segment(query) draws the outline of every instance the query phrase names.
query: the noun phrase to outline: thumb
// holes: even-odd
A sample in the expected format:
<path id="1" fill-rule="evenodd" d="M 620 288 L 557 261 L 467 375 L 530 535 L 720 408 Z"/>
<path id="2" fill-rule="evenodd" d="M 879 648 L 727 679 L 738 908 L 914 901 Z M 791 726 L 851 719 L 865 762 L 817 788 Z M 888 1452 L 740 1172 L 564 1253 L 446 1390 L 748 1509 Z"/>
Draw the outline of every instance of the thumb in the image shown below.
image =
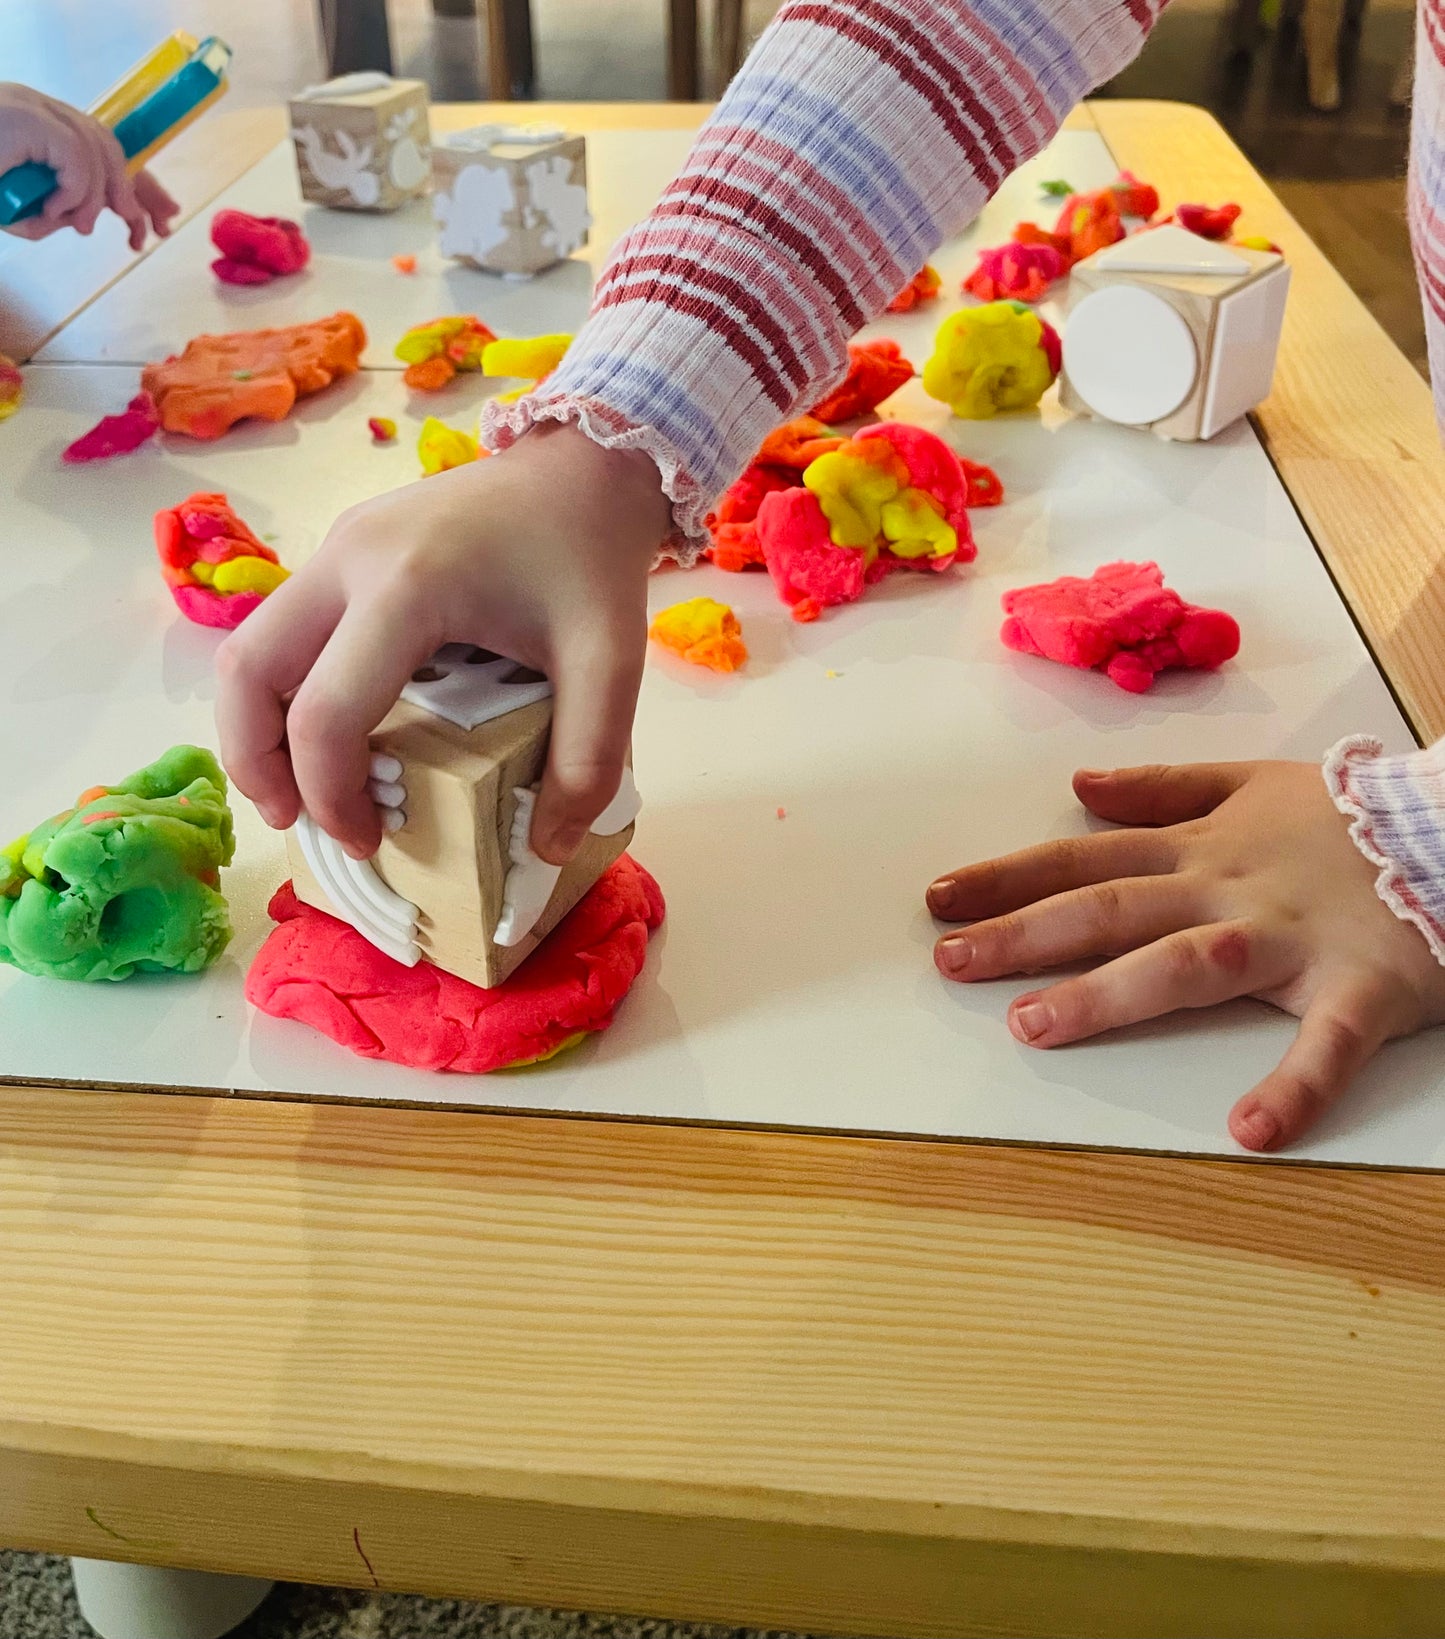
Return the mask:
<path id="1" fill-rule="evenodd" d="M 572 857 L 598 815 L 618 792 L 627 756 L 644 663 L 645 627 L 635 633 L 610 633 L 600 642 L 596 633 L 588 633 L 585 648 L 575 647 L 565 659 L 559 655 L 552 668 L 555 703 L 547 763 L 533 820 L 531 840 L 535 852 L 552 864 L 564 864 Z"/>
<path id="2" fill-rule="evenodd" d="M 1249 774 L 1248 764 L 1200 764 L 1192 765 L 1154 765 L 1109 771 L 1081 770 L 1074 775 L 1073 790 L 1085 808 L 1098 817 L 1118 823 L 1137 826 L 1168 825 L 1196 819 L 1208 814 L 1242 786 Z"/>

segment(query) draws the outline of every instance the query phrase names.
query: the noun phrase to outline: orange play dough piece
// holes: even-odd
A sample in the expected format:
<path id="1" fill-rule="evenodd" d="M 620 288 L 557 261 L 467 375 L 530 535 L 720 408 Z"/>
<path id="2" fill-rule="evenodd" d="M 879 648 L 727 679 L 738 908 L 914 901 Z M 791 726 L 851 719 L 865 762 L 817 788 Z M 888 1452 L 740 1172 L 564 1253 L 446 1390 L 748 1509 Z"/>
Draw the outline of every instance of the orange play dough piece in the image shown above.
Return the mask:
<path id="1" fill-rule="evenodd" d="M 320 320 L 290 327 L 197 337 L 180 353 L 142 370 L 142 387 L 155 400 L 164 430 L 201 439 L 216 439 L 242 418 L 282 421 L 299 398 L 321 391 L 339 377 L 357 371 L 366 341 L 365 329 L 356 315 L 343 311 Z"/>

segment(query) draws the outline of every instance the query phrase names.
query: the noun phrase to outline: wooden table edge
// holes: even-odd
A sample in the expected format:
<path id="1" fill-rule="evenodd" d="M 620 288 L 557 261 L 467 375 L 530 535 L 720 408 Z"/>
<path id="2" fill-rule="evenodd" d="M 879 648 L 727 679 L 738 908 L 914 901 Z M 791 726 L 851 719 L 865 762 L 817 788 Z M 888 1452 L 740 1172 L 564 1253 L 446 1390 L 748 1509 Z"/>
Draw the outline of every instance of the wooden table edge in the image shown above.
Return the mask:
<path id="1" fill-rule="evenodd" d="M 1091 1632 L 1136 1632 L 1124 1607 L 1136 1582 L 1145 1607 L 1189 1587 L 1189 1567 L 1210 1563 L 1214 1632 L 1330 1632 L 1327 1614 L 1343 1580 L 1394 1619 L 1422 1590 L 1438 1600 L 1445 1563 L 1445 1539 L 1372 1534 L 1365 1521 L 1357 1538 L 1328 1542 L 1251 1533 L 1249 1553 L 1242 1538 L 1177 1522 L 1074 1519 L 1056 1536 L 1046 1514 L 1000 1507 L 970 1520 L 954 1516 L 947 1530 L 923 1529 L 907 1508 L 868 1505 L 868 1522 L 840 1518 L 849 1511 L 832 1498 L 810 1498 L 805 1507 L 778 1494 L 739 1501 L 726 1490 L 700 1486 L 684 1511 L 694 1530 L 716 1523 L 722 1541 L 734 1526 L 747 1528 L 733 1544 L 760 1576 L 765 1562 L 772 1567 L 753 1601 L 739 1588 L 736 1570 L 699 1563 L 662 1605 L 648 1590 L 649 1547 L 684 1517 L 640 1507 L 635 1482 L 619 1483 L 609 1504 L 605 1477 L 564 1475 L 586 1504 L 514 1494 L 527 1487 L 500 1483 L 491 1494 L 450 1495 L 460 1514 L 427 1513 L 436 1542 L 448 1541 L 457 1519 L 495 1531 L 500 1559 L 484 1549 L 475 1573 L 462 1553 L 455 1576 L 440 1575 L 430 1555 L 418 1559 L 378 1507 L 370 1527 L 395 1555 L 387 1586 L 566 1602 L 571 1588 L 577 1603 L 670 1614 L 777 1620 L 857 1632 L 982 1634 L 1036 1583 L 1043 1565 L 1057 1573 L 1068 1598 L 1038 1625 L 1009 1631 L 1050 1633 L 1060 1610 L 1101 1599 Z M 1099 128 L 1122 165 L 1158 182 L 1166 198 L 1186 197 L 1197 174 L 1201 193 L 1228 160 L 1232 193 L 1246 205 L 1246 225 L 1285 242 L 1296 276 L 1295 314 L 1302 308 L 1301 290 L 1318 290 L 1370 355 L 1369 388 L 1344 399 L 1312 374 L 1308 339 L 1287 331 L 1276 393 L 1257 418 L 1268 449 L 1374 652 L 1418 729 L 1432 734 L 1445 726 L 1445 711 L 1417 659 L 1440 634 L 1439 610 L 1421 589 L 1438 559 L 1429 528 L 1439 511 L 1439 453 L 1427 389 L 1206 113 L 1176 105 L 1100 101 L 1070 117 L 1072 128 Z M 254 1452 L 208 1450 L 196 1467 L 177 1459 L 177 1448 L 142 1441 L 122 1455 L 99 1430 L 5 1427 L 0 1436 L 0 1466 L 28 1480 L 8 1493 L 43 1502 L 28 1536 L 24 1510 L 0 1501 L 0 1535 L 16 1543 L 65 1551 L 108 1552 L 80 1519 L 105 1511 L 92 1501 L 78 1509 L 79 1494 L 103 1496 L 110 1511 L 133 1509 L 136 1486 L 147 1473 L 167 1476 L 204 1528 L 199 1558 L 181 1541 L 158 1542 L 128 1530 L 112 1539 L 114 1557 L 288 1574 L 361 1585 L 356 1548 L 339 1525 L 361 1498 L 386 1499 L 407 1518 L 447 1488 L 377 1470 L 375 1481 L 329 1474 L 320 1454 L 289 1452 L 284 1470 L 293 1483 L 309 1472 L 313 1500 L 342 1546 L 296 1556 L 273 1531 L 237 1529 L 238 1508 L 282 1482 L 282 1469 L 249 1471 Z M 1438 1175 L 1348 1173 L 1339 1169 L 1033 1150 L 1025 1146 L 959 1146 L 893 1138 L 859 1139 L 660 1126 L 646 1129 L 678 1167 L 706 1153 L 739 1187 L 756 1185 L 753 1163 L 763 1152 L 823 1156 L 843 1145 L 866 1145 L 873 1160 L 909 1155 L 914 1176 L 948 1173 L 947 1156 L 1003 1157 L 1013 1178 L 1049 1173 L 1049 1189 L 1069 1197 L 1078 1222 L 1100 1221 L 1100 1193 L 1112 1201 L 1123 1179 L 1146 1173 L 1187 1195 L 1202 1169 L 1227 1174 L 1230 1185 L 1217 1204 L 1220 1234 L 1243 1205 L 1261 1208 L 1279 1234 L 1277 1246 L 1266 1233 L 1255 1247 L 1290 1261 L 1311 1257 L 1281 1229 L 1280 1201 L 1346 1188 L 1372 1211 L 1420 1220 L 1425 1254 L 1445 1245 L 1445 1180 Z M 503 1131 L 521 1148 L 534 1150 L 538 1178 L 558 1159 L 546 1153 L 541 1139 L 616 1142 L 620 1157 L 636 1127 L 625 1123 L 435 1112 L 434 1119 L 469 1124 L 482 1151 Z M 344 1145 L 384 1138 L 390 1122 L 419 1115 L 359 1105 L 291 1106 L 294 1138 L 280 1141 L 272 1158 L 280 1169 L 297 1167 L 325 1129 Z M 867 1566 L 879 1594 L 875 1600 L 854 1585 L 845 1608 L 818 1594 L 806 1564 L 787 1572 L 773 1562 L 776 1543 L 791 1532 L 815 1533 L 809 1551 Z M 537 1568 L 538 1509 L 554 1509 L 574 1525 L 587 1514 L 593 1554 L 614 1554 L 615 1578 L 576 1563 L 555 1576 Z M 15 1120 L 63 1147 L 74 1098 L 95 1094 L 0 1089 L 0 1138 Z M 1348 536 L 1363 525 L 1399 533 L 1402 515 L 1420 529 L 1406 541 L 1413 562 L 1383 580 Z M 1238 1627 L 1225 1612 L 1273 1577 L 1301 1615 L 1318 1606 L 1321 1626 L 1291 1628 L 1258 1608 Z M 152 1094 L 110 1094 L 106 1100 L 136 1134 L 164 1119 Z M 933 1591 L 913 1612 L 899 1614 L 900 1568 L 909 1562 Z M 89 1151 L 88 1159 L 101 1173 L 123 1171 L 147 1145 Z M 208 1100 L 244 1126 L 266 1124 L 259 1111 L 285 1112 L 285 1103 L 246 1110 L 244 1101 Z M 1323 480 L 1320 463 L 1351 466 L 1358 486 L 1342 490 Z M 1350 1632 L 1424 1632 L 1425 1627 L 1389 1627 L 1384 1616 Z M 631 1520 L 641 1533 L 624 1546 L 609 1537 L 619 1522 Z M 705 108 L 677 108 L 675 128 L 697 123 Z M 1170 128 L 1176 133 L 1169 164 L 1161 168 L 1159 144 Z M 974 1615 L 947 1588 L 962 1575 Z M 1346 426 L 1345 414 L 1373 424 L 1363 440 Z M 639 123 L 643 110 L 624 106 L 615 124 Z M 456 123 L 481 115 L 487 105 L 466 106 Z M 1380 1276 L 1378 1247 L 1361 1255 Z M 1321 401 L 1329 412 L 1322 420 L 1303 421 Z M 1116 1620 L 1107 1619 L 1110 1589 L 1118 1594 Z M 733 1136 L 748 1138 L 742 1148 L 716 1145 Z M 975 1195 L 971 1209 L 989 1211 L 987 1196 Z M 515 1545 L 517 1531 L 527 1538 L 525 1554 Z M 987 1189 L 987 1170 L 970 1181 Z M 965 1574 L 986 1564 L 987 1576 Z M 1011 1570 L 1010 1551 L 1024 1556 Z"/>

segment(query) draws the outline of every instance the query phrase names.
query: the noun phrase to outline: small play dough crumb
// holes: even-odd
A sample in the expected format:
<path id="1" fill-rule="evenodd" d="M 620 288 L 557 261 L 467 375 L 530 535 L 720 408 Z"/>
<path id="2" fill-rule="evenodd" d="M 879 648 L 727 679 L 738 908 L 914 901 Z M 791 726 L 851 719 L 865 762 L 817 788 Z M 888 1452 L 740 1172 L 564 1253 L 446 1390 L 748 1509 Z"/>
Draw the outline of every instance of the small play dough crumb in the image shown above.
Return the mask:
<path id="1" fill-rule="evenodd" d="M 417 258 L 413 253 L 396 254 L 390 259 L 394 270 L 401 274 L 406 275 L 415 274 L 417 267 Z"/>
<path id="2" fill-rule="evenodd" d="M 486 990 L 426 963 L 407 968 L 379 951 L 348 925 L 298 901 L 288 882 L 273 896 L 269 912 L 277 924 L 255 958 L 246 980 L 247 999 L 264 1013 L 308 1024 L 355 1053 L 417 1068 L 476 1074 L 543 1061 L 572 1045 L 581 1034 L 605 1030 L 644 966 L 649 933 L 661 924 L 665 907 L 656 881 L 627 855 L 621 856 L 527 961 L 500 986 Z"/>
<path id="3" fill-rule="evenodd" d="M 915 375 L 915 369 L 895 341 L 879 338 L 874 340 L 848 343 L 849 367 L 846 375 L 829 394 L 815 405 L 811 413 L 817 420 L 831 425 L 871 413 L 889 396 Z"/>
<path id="4" fill-rule="evenodd" d="M 424 475 L 432 475 L 479 460 L 485 454 L 476 436 L 450 426 L 436 417 L 426 417 L 418 437 L 418 454 Z"/>
<path id="5" fill-rule="evenodd" d="M 156 406 L 149 393 L 143 391 L 132 398 L 123 412 L 103 417 L 94 427 L 70 444 L 62 453 L 62 460 L 69 464 L 81 464 L 113 458 L 118 455 L 131 453 L 152 438 L 158 430 L 160 423 Z"/>
<path id="6" fill-rule="evenodd" d="M 1177 668 L 1215 669 L 1238 653 L 1240 634 L 1236 621 L 1225 612 L 1191 605 L 1166 586 L 1158 564 L 1118 562 L 1103 566 L 1087 578 L 1066 576 L 1054 581 L 1005 593 L 1002 602 L 1006 617 L 1000 635 L 1005 647 L 1079 668 L 1103 670 L 1119 688 L 1136 693 L 1148 691 L 1160 671 Z"/>
<path id="7" fill-rule="evenodd" d="M 0 353 L 0 421 L 7 419 L 19 409 L 23 396 L 23 377 L 17 365 L 6 355 Z"/>
<path id="8" fill-rule="evenodd" d="M 224 209 L 216 212 L 211 225 L 211 239 L 221 256 L 212 263 L 212 269 L 223 282 L 235 285 L 259 285 L 302 271 L 310 260 L 310 245 L 296 221 L 277 217 L 261 218 L 233 209 Z"/>
<path id="9" fill-rule="evenodd" d="M 231 931 L 226 902 L 219 889 L 219 869 L 230 863 L 234 845 L 225 778 L 210 751 L 181 744 L 118 785 L 90 787 L 70 808 L 0 850 L 0 959 L 34 976 L 76 980 L 125 979 L 137 972 L 198 972 L 224 949 Z"/>
<path id="10" fill-rule="evenodd" d="M 677 654 L 686 661 L 721 672 L 732 672 L 742 667 L 748 658 L 740 624 L 730 607 L 707 597 L 700 596 L 664 609 L 652 620 L 649 637 Z"/>
<path id="11" fill-rule="evenodd" d="M 394 441 L 397 435 L 397 429 L 395 421 L 386 417 L 373 417 L 368 419 L 368 427 L 374 442 L 383 443 Z"/>
<path id="12" fill-rule="evenodd" d="M 778 820 L 782 820 L 786 819 L 787 815 L 785 807 L 779 805 L 776 810 L 776 817 Z"/>
<path id="13" fill-rule="evenodd" d="M 202 492 L 154 515 L 154 533 L 164 579 L 179 610 L 196 624 L 225 629 L 237 627 L 288 575 L 273 550 L 257 537 L 230 506 L 224 494 Z"/>

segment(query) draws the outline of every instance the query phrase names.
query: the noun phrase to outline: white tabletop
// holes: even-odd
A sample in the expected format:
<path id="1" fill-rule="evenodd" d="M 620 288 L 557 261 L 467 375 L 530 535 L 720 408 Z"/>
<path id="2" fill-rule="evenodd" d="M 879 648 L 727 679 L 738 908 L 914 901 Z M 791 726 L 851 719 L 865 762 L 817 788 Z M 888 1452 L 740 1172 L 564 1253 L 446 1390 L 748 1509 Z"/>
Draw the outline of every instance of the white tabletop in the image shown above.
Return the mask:
<path id="1" fill-rule="evenodd" d="M 653 606 L 706 592 L 737 608 L 754 658 L 744 673 L 723 679 L 652 653 L 637 724 L 635 762 L 645 804 L 634 852 L 661 880 L 671 916 L 613 1030 L 539 1073 L 481 1079 L 424 1074 L 360 1060 L 303 1027 L 253 1015 L 241 997 L 244 969 L 267 932 L 264 902 L 286 873 L 281 845 L 238 800 L 238 861 L 224 880 L 238 932 L 224 959 L 202 978 L 66 986 L 0 970 L 0 1076 L 490 1106 L 1227 1153 L 1226 1109 L 1280 1055 L 1294 1023 L 1255 1003 L 1186 1016 L 1050 1055 L 1018 1047 L 1002 1023 L 1016 984 L 956 987 L 934 973 L 922 890 L 940 870 L 1084 825 L 1067 787 L 1074 766 L 1280 755 L 1313 758 L 1342 733 L 1366 729 L 1400 750 L 1412 741 L 1254 435 L 1243 425 L 1208 445 L 1186 446 L 1047 413 L 988 424 L 953 422 L 913 384 L 888 406 L 999 469 L 1010 495 L 1005 507 L 975 514 L 979 563 L 949 576 L 900 576 L 808 628 L 792 623 L 765 576 L 666 572 L 653 578 Z M 26 409 L 0 430 L 10 484 L 0 498 L 7 585 L 0 751 L 13 775 L 0 795 L 0 832 L 23 831 L 91 784 L 119 777 L 181 739 L 213 744 L 214 635 L 179 618 L 156 569 L 149 516 L 198 488 L 221 488 L 293 568 L 305 560 L 343 506 L 414 477 L 413 437 L 422 413 L 391 372 L 367 372 L 306 403 L 286 424 L 243 427 L 214 445 L 171 439 L 105 466 L 62 468 L 59 449 L 134 389 L 134 369 L 75 364 L 32 367 Z M 1101 677 L 1006 653 L 997 639 L 1002 591 L 1121 557 L 1156 558 L 1185 597 L 1229 608 L 1244 629 L 1242 655 L 1217 675 L 1166 677 L 1149 696 L 1127 696 Z M 1378 1164 L 1445 1165 L 1445 1084 L 1436 1035 L 1392 1047 L 1297 1156 Z M 991 209 L 982 235 L 1002 238 L 1019 214 L 1048 212 L 1033 190 L 1040 174 L 1091 184 L 1110 168 L 1097 138 L 1073 134 Z M 107 297 L 121 349 L 161 321 L 136 274 Z M 181 244 L 167 248 L 179 305 L 218 299 Z M 944 306 L 882 325 L 919 361 Z M 377 236 L 384 269 L 396 220 L 342 217 L 336 234 Z M 469 424 L 488 384 L 472 378 L 450 391 L 445 414 Z M 397 446 L 374 447 L 365 420 L 382 413 L 402 424 Z M 390 286 L 361 281 L 352 304 L 377 326 L 362 297 Z M 957 245 L 939 260 L 952 272 L 972 258 Z M 192 314 L 166 345 L 214 319 Z"/>

